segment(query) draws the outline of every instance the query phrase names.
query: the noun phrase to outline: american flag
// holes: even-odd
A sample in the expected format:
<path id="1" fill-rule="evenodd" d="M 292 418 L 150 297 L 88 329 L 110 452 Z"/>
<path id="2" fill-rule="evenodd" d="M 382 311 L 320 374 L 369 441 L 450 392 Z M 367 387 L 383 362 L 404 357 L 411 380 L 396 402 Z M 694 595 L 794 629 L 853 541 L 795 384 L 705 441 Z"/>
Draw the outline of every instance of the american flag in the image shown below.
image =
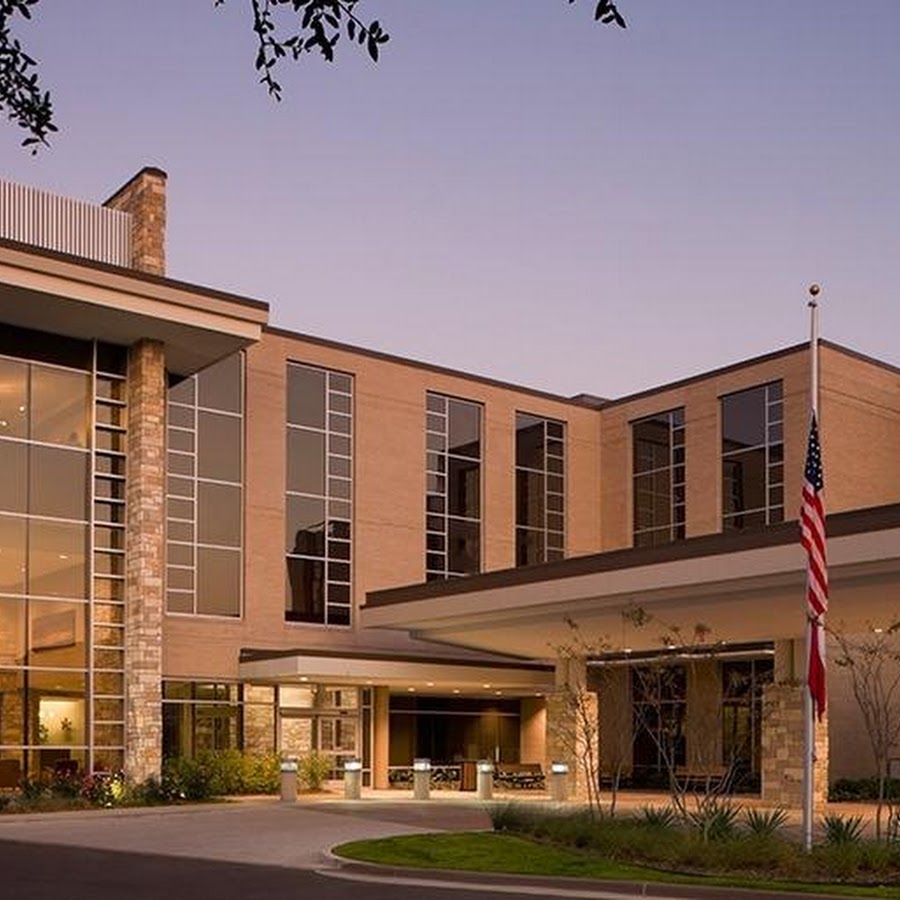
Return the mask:
<path id="1" fill-rule="evenodd" d="M 807 674 L 808 686 L 817 716 L 821 720 L 826 703 L 825 662 L 825 638 L 824 619 L 828 604 L 828 584 L 825 539 L 825 515 L 822 497 L 824 483 L 818 429 L 814 411 L 811 418 L 802 494 L 801 523 L 802 544 L 807 554 L 807 610 L 810 632 L 808 669 Z"/>

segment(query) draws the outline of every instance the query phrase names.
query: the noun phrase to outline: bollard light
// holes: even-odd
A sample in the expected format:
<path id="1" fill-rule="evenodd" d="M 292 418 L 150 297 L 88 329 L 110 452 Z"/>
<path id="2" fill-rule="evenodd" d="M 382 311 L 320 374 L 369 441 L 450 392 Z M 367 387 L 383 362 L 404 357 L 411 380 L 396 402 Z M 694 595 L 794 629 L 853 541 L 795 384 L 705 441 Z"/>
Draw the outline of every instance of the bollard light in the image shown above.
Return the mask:
<path id="1" fill-rule="evenodd" d="M 569 767 L 567 763 L 555 761 L 551 763 L 550 769 L 552 774 L 556 774 L 561 775 L 569 773 Z"/>
<path id="2" fill-rule="evenodd" d="M 431 761 L 427 758 L 416 758 L 413 762 L 413 772 L 431 772 Z"/>
<path id="3" fill-rule="evenodd" d="M 358 772 L 362 770 L 362 761 L 358 759 L 347 759 L 344 763 L 344 770 L 347 772 Z"/>
<path id="4" fill-rule="evenodd" d="M 477 771 L 481 773 L 493 773 L 494 767 L 493 763 L 489 760 L 480 760 L 477 764 Z"/>

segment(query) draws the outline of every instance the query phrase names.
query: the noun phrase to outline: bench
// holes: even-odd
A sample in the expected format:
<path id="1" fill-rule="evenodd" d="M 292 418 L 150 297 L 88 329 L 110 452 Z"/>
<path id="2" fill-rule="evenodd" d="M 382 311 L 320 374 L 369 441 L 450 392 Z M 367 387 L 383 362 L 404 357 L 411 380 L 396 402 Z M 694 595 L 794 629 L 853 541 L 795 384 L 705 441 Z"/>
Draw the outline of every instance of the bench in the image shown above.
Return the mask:
<path id="1" fill-rule="evenodd" d="M 545 776 L 540 763 L 501 763 L 496 766 L 494 778 L 497 785 L 517 789 L 543 789 L 545 785 Z"/>
<path id="2" fill-rule="evenodd" d="M 690 788 L 716 791 L 724 787 L 731 773 L 729 767 L 722 765 L 696 765 L 692 766 L 676 766 L 675 775 L 677 781 Z"/>

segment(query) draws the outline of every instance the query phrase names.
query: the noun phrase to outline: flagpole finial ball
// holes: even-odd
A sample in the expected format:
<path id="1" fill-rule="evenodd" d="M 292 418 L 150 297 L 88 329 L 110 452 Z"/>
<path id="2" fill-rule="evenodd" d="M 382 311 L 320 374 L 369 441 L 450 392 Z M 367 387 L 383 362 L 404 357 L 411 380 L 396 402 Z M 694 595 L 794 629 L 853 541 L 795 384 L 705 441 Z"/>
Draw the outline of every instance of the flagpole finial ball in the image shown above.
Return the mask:
<path id="1" fill-rule="evenodd" d="M 818 296 L 821 290 L 819 284 L 814 283 L 809 286 L 808 293 L 809 291 L 810 296 L 814 298 Z"/>

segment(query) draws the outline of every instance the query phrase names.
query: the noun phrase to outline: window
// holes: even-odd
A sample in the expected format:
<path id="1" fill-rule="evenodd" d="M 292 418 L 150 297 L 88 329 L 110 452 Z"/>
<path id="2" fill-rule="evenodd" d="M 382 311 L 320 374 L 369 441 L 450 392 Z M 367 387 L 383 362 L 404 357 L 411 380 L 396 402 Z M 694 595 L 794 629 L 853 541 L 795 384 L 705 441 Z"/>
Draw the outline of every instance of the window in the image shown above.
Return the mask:
<path id="1" fill-rule="evenodd" d="M 685 431 L 684 408 L 680 408 L 632 422 L 633 463 L 633 530 L 635 546 L 652 546 L 685 538 Z"/>
<path id="2" fill-rule="evenodd" d="M 477 573 L 481 565 L 481 406 L 475 403 L 428 392 L 426 399 L 426 579 L 432 580 Z"/>
<path id="3" fill-rule="evenodd" d="M 204 752 L 242 749 L 243 718 L 245 710 L 246 690 L 235 684 L 219 683 L 165 681 L 163 685 L 163 758 L 190 758 Z M 261 724 L 264 731 L 257 736 L 264 752 L 271 752 L 274 744 L 274 711 L 270 700 L 267 708 L 247 705 L 252 709 L 261 709 L 268 713 L 270 731 L 265 735 L 265 715 Z"/>
<path id="4" fill-rule="evenodd" d="M 92 396 L 90 367 L 93 350 L 89 343 L 81 360 L 88 370 L 64 368 L 66 354 L 57 355 L 52 338 L 43 349 L 48 363 L 0 357 L 0 595 L 0 743 L 5 757 L 11 752 L 32 777 L 62 761 L 84 768 L 91 748 L 103 735 L 91 734 L 87 692 L 89 666 L 99 668 L 96 649 L 91 663 L 90 549 Z"/>
<path id="5" fill-rule="evenodd" d="M 653 775 L 666 775 L 674 766 L 684 765 L 686 761 L 686 741 L 685 732 L 687 685 L 687 671 L 684 665 L 660 665 L 656 666 L 634 666 L 632 670 L 633 762 L 635 783 L 653 783 Z"/>
<path id="6" fill-rule="evenodd" d="M 761 767 L 761 743 L 764 691 L 765 686 L 772 683 L 774 675 L 774 662 L 770 659 L 727 661 L 722 663 L 722 712 L 723 732 L 722 741 L 723 765 L 733 769 L 740 787 L 755 787 L 758 783 Z"/>
<path id="7" fill-rule="evenodd" d="M 521 566 L 563 558 L 565 542 L 565 423 L 516 412 L 516 565 Z"/>
<path id="8" fill-rule="evenodd" d="M 723 529 L 736 530 L 760 527 L 784 520 L 783 473 L 783 410 L 781 382 L 774 382 L 722 397 L 722 481 Z"/>
<path id="9" fill-rule="evenodd" d="M 243 355 L 236 354 L 171 387 L 168 393 L 167 462 L 167 612 L 236 617 L 241 615 L 243 520 Z"/>
<path id="10" fill-rule="evenodd" d="M 285 616 L 287 621 L 347 626 L 351 624 L 352 422 L 353 378 L 347 374 L 291 363 L 287 371 L 287 486 L 285 527 L 286 573 Z"/>

